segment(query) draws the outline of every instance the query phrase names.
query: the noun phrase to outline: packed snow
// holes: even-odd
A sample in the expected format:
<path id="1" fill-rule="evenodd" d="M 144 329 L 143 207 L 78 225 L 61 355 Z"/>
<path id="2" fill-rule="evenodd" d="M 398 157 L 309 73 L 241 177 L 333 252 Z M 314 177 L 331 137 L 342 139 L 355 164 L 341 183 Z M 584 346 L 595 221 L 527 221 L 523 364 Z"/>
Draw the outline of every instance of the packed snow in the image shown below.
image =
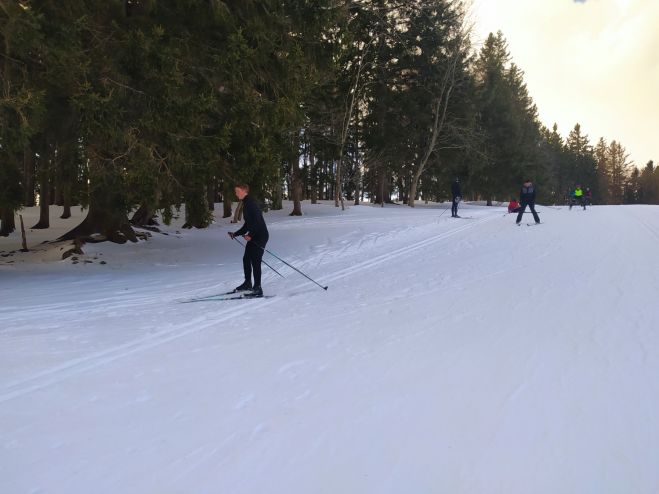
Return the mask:
<path id="1" fill-rule="evenodd" d="M 84 215 L 78 207 L 70 220 L 54 220 L 61 210 L 52 207 L 53 228 L 45 231 L 27 230 L 29 253 L 20 252 L 20 232 L 0 240 L 0 488 L 2 494 L 339 493 L 655 493 L 659 491 L 659 206 L 598 206 L 583 210 L 537 206 L 544 224 L 517 226 L 504 207 L 463 203 L 458 219 L 450 218 L 449 204 L 338 207 L 303 203 L 304 217 L 289 217 L 290 206 L 264 214 L 271 234 L 267 249 L 329 288 L 326 292 L 269 254 L 263 259 L 285 277 L 264 266 L 264 299 L 184 302 L 225 292 L 242 282 L 242 248 L 226 234 L 238 228 L 216 213 L 216 222 L 206 230 L 181 230 L 182 218 L 138 244 L 85 244 L 83 254 L 60 260 L 69 244 L 42 244 L 76 225 Z M 27 227 L 37 222 L 37 208 L 22 211 Z"/>

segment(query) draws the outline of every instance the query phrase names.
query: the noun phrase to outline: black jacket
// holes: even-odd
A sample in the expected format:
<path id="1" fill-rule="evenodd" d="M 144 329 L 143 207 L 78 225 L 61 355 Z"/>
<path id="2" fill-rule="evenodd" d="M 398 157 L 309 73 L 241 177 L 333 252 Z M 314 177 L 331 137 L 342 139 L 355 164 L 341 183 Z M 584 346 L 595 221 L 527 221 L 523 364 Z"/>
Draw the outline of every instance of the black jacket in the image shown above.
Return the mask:
<path id="1" fill-rule="evenodd" d="M 535 204 L 536 192 L 535 185 L 531 183 L 530 187 L 522 186 L 520 193 L 520 203 Z"/>
<path id="2" fill-rule="evenodd" d="M 263 245 L 267 242 L 269 235 L 261 210 L 255 200 L 249 196 L 245 196 L 242 201 L 243 203 L 243 215 L 245 223 L 240 229 L 235 232 L 235 236 L 239 236 L 249 234 L 256 243 Z"/>
<path id="3" fill-rule="evenodd" d="M 453 182 L 451 186 L 451 190 L 453 198 L 454 199 L 458 197 L 461 197 L 461 191 L 459 182 L 455 181 L 457 182 Z"/>

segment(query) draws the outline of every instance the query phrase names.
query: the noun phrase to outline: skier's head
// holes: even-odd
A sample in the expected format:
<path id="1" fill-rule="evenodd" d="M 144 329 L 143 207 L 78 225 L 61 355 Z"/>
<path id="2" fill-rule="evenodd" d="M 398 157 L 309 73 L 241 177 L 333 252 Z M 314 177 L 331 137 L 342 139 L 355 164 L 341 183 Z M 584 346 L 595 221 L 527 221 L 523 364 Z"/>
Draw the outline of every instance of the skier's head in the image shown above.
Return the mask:
<path id="1" fill-rule="evenodd" d="M 460 181 L 458 177 L 456 177 L 455 180 L 456 183 L 459 183 Z"/>
<path id="2" fill-rule="evenodd" d="M 529 186 L 532 182 L 533 181 L 529 178 L 528 178 L 524 180 L 524 184 L 526 185 L 528 184 Z"/>
<path id="3" fill-rule="evenodd" d="M 240 183 L 241 184 L 236 184 L 234 190 L 237 198 L 240 200 L 244 199 L 244 197 L 248 195 L 249 191 L 249 185 Z"/>

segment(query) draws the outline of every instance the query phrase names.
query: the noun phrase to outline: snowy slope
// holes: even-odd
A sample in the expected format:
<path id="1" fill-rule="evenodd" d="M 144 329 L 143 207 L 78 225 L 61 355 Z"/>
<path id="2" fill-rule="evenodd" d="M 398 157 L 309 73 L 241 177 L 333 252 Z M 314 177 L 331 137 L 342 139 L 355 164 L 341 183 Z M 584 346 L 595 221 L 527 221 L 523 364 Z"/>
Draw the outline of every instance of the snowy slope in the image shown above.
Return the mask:
<path id="1" fill-rule="evenodd" d="M 266 213 L 271 236 L 268 248 L 330 288 L 325 292 L 268 255 L 265 260 L 287 277 L 283 279 L 264 267 L 264 292 L 276 297 L 259 300 L 180 303 L 191 298 L 223 292 L 242 282 L 241 248 L 225 234 L 237 227 L 222 219 L 203 232 L 167 228 L 168 235 L 154 234 L 149 241 L 131 245 L 87 244 L 79 261 L 53 261 L 57 249 L 0 258 L 0 493 L 18 493 L 558 493 L 653 493 L 659 491 L 659 332 L 659 208 L 654 206 L 594 207 L 586 211 L 539 207 L 544 225 L 518 228 L 502 208 L 465 204 L 459 212 L 470 219 L 451 219 L 443 205 L 352 207 L 343 212 L 329 205 L 305 205 L 303 218 L 288 218 L 286 211 Z M 21 246 L 18 235 L 0 241 L 0 255 Z M 57 220 L 61 233 L 77 222 Z M 43 232 L 27 232 L 35 247 Z"/>

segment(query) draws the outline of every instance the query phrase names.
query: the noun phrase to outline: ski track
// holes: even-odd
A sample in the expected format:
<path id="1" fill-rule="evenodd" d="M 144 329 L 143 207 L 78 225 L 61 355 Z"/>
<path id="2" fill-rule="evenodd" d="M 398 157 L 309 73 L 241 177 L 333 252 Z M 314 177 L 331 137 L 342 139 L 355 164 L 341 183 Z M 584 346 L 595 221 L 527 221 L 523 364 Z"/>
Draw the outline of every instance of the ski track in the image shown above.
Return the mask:
<path id="1" fill-rule="evenodd" d="M 150 334 L 138 339 L 61 364 L 29 376 L 12 381 L 5 385 L 0 393 L 0 403 L 34 392 L 80 374 L 125 357 L 172 341 L 196 332 L 200 332 L 221 322 L 232 318 L 253 309 L 252 305 L 243 304 L 214 312 L 212 320 L 208 321 L 206 317 L 197 317 L 184 324 L 175 325 L 171 329 Z M 442 241 L 457 234 L 474 228 L 478 223 L 495 219 L 497 216 L 488 216 L 478 220 L 435 235 L 412 244 L 358 263 L 328 276 L 319 278 L 325 284 L 362 272 L 398 257 Z M 111 304 L 110 309 L 142 306 L 147 301 L 153 301 L 148 297 L 141 297 L 139 303 L 127 303 L 126 299 Z M 261 308 L 277 302 L 276 298 L 267 300 L 255 299 Z M 52 304 L 61 309 L 75 305 L 71 304 Z M 109 310 L 107 304 L 103 310 L 95 311 L 105 313 Z M 43 313 L 47 310 L 39 310 L 35 313 Z"/>
<path id="2" fill-rule="evenodd" d="M 310 289 L 319 292 L 298 306 L 301 320 L 293 329 L 281 325 L 242 341 L 245 327 L 221 330 L 221 339 L 236 334 L 244 347 L 277 345 L 277 356 L 265 366 L 271 383 L 285 382 L 284 392 L 255 384 L 262 376 L 234 384 L 222 399 L 222 411 L 236 416 L 212 433 L 216 417 L 208 418 L 194 441 L 177 441 L 177 455 L 165 455 L 166 441 L 145 435 L 141 444 L 131 437 L 92 460 L 76 456 L 77 448 L 66 444 L 77 431 L 60 429 L 54 435 L 46 427 L 51 417 L 49 410 L 38 411 L 40 429 L 29 424 L 30 405 L 42 401 L 38 395 L 15 405 L 29 418 L 8 432 L 7 459 L 20 458 L 22 492 L 73 491 L 69 486 L 133 492 L 184 491 L 195 485 L 206 493 L 215 480 L 223 481 L 221 492 L 499 492 L 657 492 L 655 441 L 659 434 L 654 416 L 659 388 L 653 378 L 659 353 L 652 299 L 659 285 L 659 265 L 653 256 L 659 236 L 650 216 L 639 210 L 613 231 L 610 217 L 589 217 L 581 211 L 559 212 L 563 217 L 522 235 L 497 213 L 431 235 L 432 226 L 443 219 L 416 226 L 410 244 L 387 252 L 389 238 L 401 246 L 410 228 L 367 234 L 352 227 L 309 248 L 306 257 L 296 258 L 301 266 L 325 266 L 324 283 L 344 280 L 335 290 L 347 290 L 354 280 L 385 272 L 384 264 L 395 264 L 396 289 L 378 288 L 374 295 L 363 282 L 361 291 L 342 298 L 340 312 L 323 303 L 318 289 L 305 280 L 296 290 L 279 290 L 277 299 L 225 304 L 209 303 L 210 315 L 196 310 L 160 322 L 162 330 L 71 360 L 11 382 L 0 394 L 0 403 L 27 395 L 112 362 L 198 332 L 209 331 L 219 323 L 255 310 L 252 319 L 261 318 L 270 304 Z M 222 287 L 209 275 L 162 290 L 158 298 L 108 289 L 110 304 L 91 313 L 98 319 L 111 310 L 132 311 L 176 301 L 168 298 Z M 463 304 L 446 304 L 427 326 L 422 318 L 404 329 L 382 330 L 408 300 L 422 296 L 430 305 L 446 289 Z M 412 370 L 404 382 L 398 375 L 418 362 L 429 363 L 436 392 L 447 395 L 445 401 L 429 399 Z M 131 401 L 113 406 L 125 419 L 151 398 L 148 389 L 134 388 Z M 175 401 L 164 424 L 168 431 L 186 431 L 185 408 Z M 474 300 L 485 307 L 475 311 L 461 289 L 493 278 Z M 412 270 L 434 260 L 430 292 Z M 180 341 L 188 356 L 203 349 L 209 339 Z M 451 331 L 450 348 L 429 345 L 441 331 Z M 361 330 L 369 313 L 379 316 L 366 332 L 345 327 L 348 320 Z M 324 392 L 341 413 L 322 415 Z M 345 404 L 347 382 L 356 382 L 361 393 Z M 274 427 L 267 401 L 278 408 L 279 432 Z M 79 311 L 82 303 L 61 303 L 46 306 Z M 329 393 L 321 376 L 329 367 L 334 377 Z M 307 331 L 315 317 L 325 322 L 318 332 Z M 94 431 L 89 437 L 77 437 L 80 444 L 103 438 Z M 295 400 L 315 401 L 302 414 Z M 643 252 L 630 257 L 627 238 Z M 520 296 L 504 297 L 509 286 L 521 291 Z M 308 351 L 320 342 L 327 355 Z M 30 314 L 46 314 L 48 309 L 38 305 Z M 22 429 L 31 445 L 20 445 Z M 92 376 L 107 383 L 114 375 Z M 61 398 L 43 393 L 49 404 Z M 355 446 L 345 440 L 362 434 Z M 75 392 L 76 381 L 61 388 Z M 193 366 L 195 380 L 203 366 Z M 16 469 L 7 464 L 10 481 Z M 159 474 L 167 483 L 149 480 Z M 558 233 L 570 227 L 572 236 Z M 405 395 L 408 385 L 417 394 Z M 158 288 L 150 282 L 143 291 Z M 230 362 L 223 369 L 236 372 Z M 85 443 L 85 454 L 95 452 Z M 448 269 L 455 260 L 460 269 Z"/>

